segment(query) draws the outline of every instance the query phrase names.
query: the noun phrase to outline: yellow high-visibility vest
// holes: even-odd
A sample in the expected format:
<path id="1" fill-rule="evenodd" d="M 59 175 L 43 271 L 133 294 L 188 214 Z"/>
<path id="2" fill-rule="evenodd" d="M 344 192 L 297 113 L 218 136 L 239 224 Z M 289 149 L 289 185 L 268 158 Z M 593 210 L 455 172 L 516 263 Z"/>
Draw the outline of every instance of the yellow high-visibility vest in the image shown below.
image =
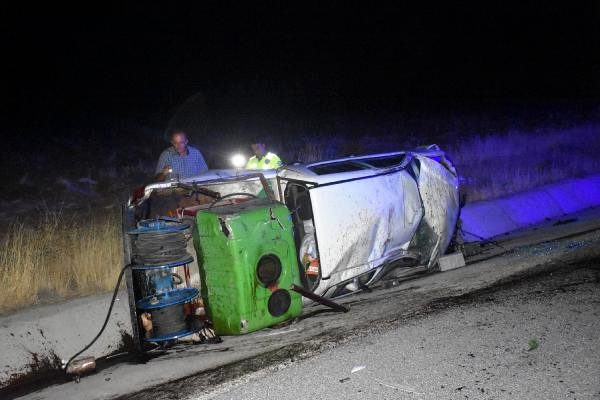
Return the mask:
<path id="1" fill-rule="evenodd" d="M 255 156 L 251 157 L 247 162 L 246 169 L 274 169 L 279 168 L 282 164 L 281 160 L 275 153 L 268 152 L 265 156 L 259 159 Z"/>

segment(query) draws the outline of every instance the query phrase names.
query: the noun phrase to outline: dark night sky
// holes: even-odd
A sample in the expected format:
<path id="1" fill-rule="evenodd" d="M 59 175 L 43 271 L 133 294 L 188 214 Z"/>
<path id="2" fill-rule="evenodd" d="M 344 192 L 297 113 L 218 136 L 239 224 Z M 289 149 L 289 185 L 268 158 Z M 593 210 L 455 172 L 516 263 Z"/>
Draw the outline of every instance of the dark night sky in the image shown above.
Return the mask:
<path id="1" fill-rule="evenodd" d="M 58 126 L 77 116 L 102 115 L 148 117 L 166 114 L 192 94 L 202 92 L 215 113 L 233 114 L 238 110 L 253 113 L 274 113 L 287 108 L 309 112 L 322 99 L 334 98 L 348 110 L 409 107 L 415 104 L 463 103 L 472 104 L 492 101 L 578 99 L 597 97 L 600 92 L 600 7 L 596 1 L 557 6 L 537 2 L 464 4 L 453 2 L 441 6 L 436 4 L 360 9 L 338 3 L 309 10 L 283 5 L 261 9 L 194 9 L 182 6 L 177 9 L 142 5 L 136 10 L 90 11 L 76 15 L 69 14 L 21 11 L 5 17 L 2 27 L 4 53 L 2 74 L 8 89 L 3 91 L 5 127 L 22 125 L 34 127 Z"/>

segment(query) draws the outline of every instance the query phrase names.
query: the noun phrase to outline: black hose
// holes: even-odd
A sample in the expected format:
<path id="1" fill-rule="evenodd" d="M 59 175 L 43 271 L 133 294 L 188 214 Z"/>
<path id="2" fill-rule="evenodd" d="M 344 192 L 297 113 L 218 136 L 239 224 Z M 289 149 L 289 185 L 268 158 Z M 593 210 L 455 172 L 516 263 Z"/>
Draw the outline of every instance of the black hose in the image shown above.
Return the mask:
<path id="1" fill-rule="evenodd" d="M 120 272 L 113 294 L 109 308 L 104 322 L 100 330 L 91 342 L 73 356 L 67 362 L 64 367 L 65 375 L 67 370 L 70 363 L 78 356 L 90 348 L 102 334 L 106 327 L 110 317 L 114 304 L 120 285 L 123 275 L 126 269 L 132 266 L 132 264 L 127 264 L 129 265 L 124 266 Z"/>

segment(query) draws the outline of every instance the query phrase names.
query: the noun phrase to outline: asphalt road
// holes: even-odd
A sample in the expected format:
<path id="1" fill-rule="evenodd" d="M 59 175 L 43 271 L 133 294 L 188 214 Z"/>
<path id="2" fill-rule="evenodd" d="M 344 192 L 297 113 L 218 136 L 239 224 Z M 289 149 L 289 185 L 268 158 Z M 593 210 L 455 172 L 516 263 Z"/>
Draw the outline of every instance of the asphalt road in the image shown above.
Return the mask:
<path id="1" fill-rule="evenodd" d="M 279 363 L 210 388 L 202 387 L 185 398 L 193 399 L 469 399 L 600 399 L 600 260 L 570 265 L 565 263 L 551 273 L 538 275 L 438 304 L 424 316 L 416 316 L 396 321 L 381 332 L 372 329 L 364 334 L 358 333 L 349 341 L 310 358 Z"/>

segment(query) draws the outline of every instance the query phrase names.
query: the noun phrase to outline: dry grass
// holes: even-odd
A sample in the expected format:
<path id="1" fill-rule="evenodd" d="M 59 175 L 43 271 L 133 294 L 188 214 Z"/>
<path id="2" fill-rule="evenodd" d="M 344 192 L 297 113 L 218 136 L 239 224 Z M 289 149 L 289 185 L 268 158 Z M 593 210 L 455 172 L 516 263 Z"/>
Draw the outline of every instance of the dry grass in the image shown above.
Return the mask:
<path id="1" fill-rule="evenodd" d="M 527 190 L 550 183 L 600 172 L 600 124 L 581 124 L 570 128 L 548 128 L 531 131 L 515 130 L 498 133 L 474 134 L 469 136 L 457 134 L 445 137 L 442 142 L 422 136 L 398 134 L 383 135 L 378 137 L 364 136 L 354 140 L 338 137 L 303 137 L 299 139 L 300 145 L 293 149 L 291 159 L 308 162 L 334 158 L 352 154 L 366 154 L 406 149 L 425 144 L 437 142 L 454 162 L 461 177 L 469 201 L 474 201 L 504 196 L 508 194 Z"/>
<path id="2" fill-rule="evenodd" d="M 117 216 L 109 215 L 99 220 L 94 218 L 68 217 L 61 212 L 44 212 L 37 224 L 30 226 L 17 222 L 13 223 L 3 238 L 0 250 L 0 312 L 4 313 L 28 305 L 86 295 L 111 290 L 122 264 L 122 250 L 120 224 Z"/>
<path id="3" fill-rule="evenodd" d="M 463 178 L 469 201 L 474 201 L 504 196 L 508 194 L 523 191 L 550 183 L 600 172 L 600 125 L 588 124 L 566 129 L 549 129 L 531 132 L 512 131 L 502 134 L 477 135 L 465 141 L 444 148 L 454 161 L 460 174 Z"/>

